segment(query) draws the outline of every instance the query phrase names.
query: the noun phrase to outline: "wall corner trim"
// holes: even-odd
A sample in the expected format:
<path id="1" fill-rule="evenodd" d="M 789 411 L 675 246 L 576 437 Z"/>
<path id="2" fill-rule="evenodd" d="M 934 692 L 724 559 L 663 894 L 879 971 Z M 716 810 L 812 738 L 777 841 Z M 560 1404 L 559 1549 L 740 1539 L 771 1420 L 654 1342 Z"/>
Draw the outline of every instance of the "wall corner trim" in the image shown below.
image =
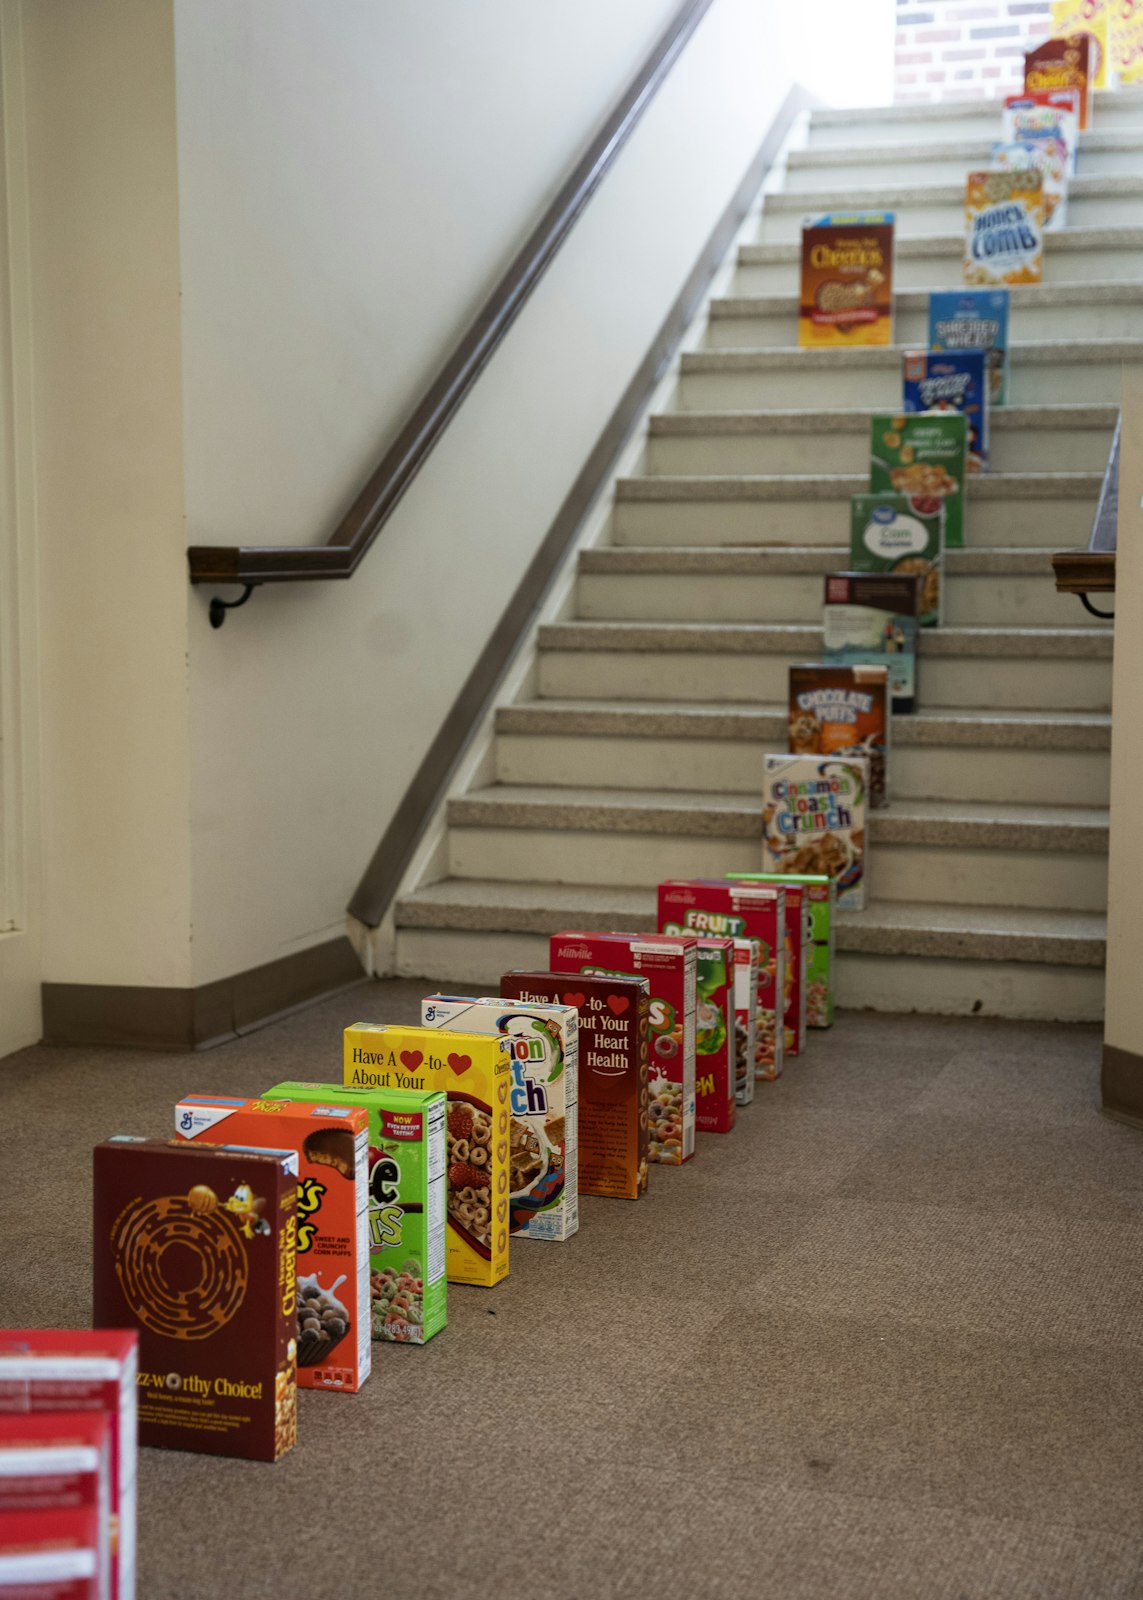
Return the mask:
<path id="1" fill-rule="evenodd" d="M 1110 1115 L 1143 1129 L 1143 1055 L 1105 1043 L 1102 1050 L 1101 1098 L 1103 1109 Z"/>

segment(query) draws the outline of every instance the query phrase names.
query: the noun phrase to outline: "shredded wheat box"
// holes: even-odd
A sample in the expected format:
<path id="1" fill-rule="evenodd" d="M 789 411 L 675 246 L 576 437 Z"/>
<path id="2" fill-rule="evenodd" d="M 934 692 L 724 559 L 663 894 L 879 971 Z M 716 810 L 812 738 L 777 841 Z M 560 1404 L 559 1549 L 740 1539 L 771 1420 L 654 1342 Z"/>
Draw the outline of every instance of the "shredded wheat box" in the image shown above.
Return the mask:
<path id="1" fill-rule="evenodd" d="M 802 227 L 799 344 L 804 346 L 885 345 L 892 343 L 894 220 L 893 213 L 839 213 L 805 217 Z"/>
<path id="2" fill-rule="evenodd" d="M 785 893 L 780 887 L 741 885 L 722 880 L 667 880 L 658 885 L 658 920 L 660 928 L 668 932 L 748 939 L 758 944 L 754 1064 L 755 1079 L 773 1080 L 782 1074 L 784 1059 L 784 1030 L 782 1021 L 787 993 Z"/>
<path id="3" fill-rule="evenodd" d="M 910 503 L 910 514 L 920 518 L 932 517 L 944 507 L 943 548 L 961 548 L 965 542 L 965 487 L 967 476 L 967 420 L 958 413 L 877 415 L 871 419 L 870 492 L 879 497 L 889 492 L 905 496 Z M 891 571 L 926 571 L 919 565 L 904 565 L 901 558 L 922 553 L 898 550 Z M 930 594 L 922 593 L 922 625 L 935 607 Z M 851 558 L 851 564 L 861 570 L 872 570 Z"/>
<path id="4" fill-rule="evenodd" d="M 738 1106 L 751 1104 L 755 1096 L 760 945 L 757 939 L 734 937 L 734 988 L 733 992 L 735 1041 L 735 1098 Z"/>
<path id="5" fill-rule="evenodd" d="M 835 1013 L 834 986 L 836 889 L 833 881 L 824 875 L 803 875 L 758 873 L 744 874 L 728 874 L 729 879 L 736 882 L 772 884 L 786 886 L 796 882 L 805 888 L 805 909 L 809 950 L 804 969 L 806 975 L 807 1023 L 810 1028 L 819 1029 L 832 1026 Z"/>
<path id="6" fill-rule="evenodd" d="M 735 1126 L 737 1111 L 734 1053 L 734 1014 L 735 940 L 728 937 L 704 936 L 698 939 L 697 964 L 696 1046 L 696 1124 L 699 1131 L 726 1133 Z"/>
<path id="7" fill-rule="evenodd" d="M 949 352 L 907 351 L 903 357 L 903 408 L 906 413 L 956 413 L 966 416 L 968 439 L 967 469 L 971 473 L 987 470 L 989 463 L 989 390 L 986 367 L 987 359 L 984 350 L 961 350 Z"/>
<path id="8" fill-rule="evenodd" d="M 446 1099 L 441 1091 L 417 1092 L 285 1080 L 268 1091 L 268 1096 L 360 1111 L 366 1117 L 367 1169 L 365 1228 L 372 1338 L 382 1343 L 424 1344 L 447 1324 L 445 1157 Z"/>
<path id="9" fill-rule="evenodd" d="M 763 820 L 763 865 L 766 873 L 828 875 L 835 883 L 838 908 L 864 910 L 866 891 L 866 799 L 869 783 L 868 759 L 770 753 L 764 757 Z"/>
<path id="10" fill-rule="evenodd" d="M 361 1108 L 297 1101 L 292 1097 L 267 1097 L 248 1100 L 206 1095 L 186 1096 L 175 1108 L 175 1133 L 180 1139 L 208 1144 L 220 1142 L 294 1150 L 298 1158 L 297 1257 L 297 1387 L 356 1393 L 370 1373 L 372 1356 L 367 1223 L 368 1177 L 368 1118 Z"/>
<path id="11" fill-rule="evenodd" d="M 418 1092 L 443 1091 L 447 1096 L 447 1229 L 446 1268 L 448 1280 L 491 1288 L 509 1272 L 509 1143 L 511 1063 L 509 1042 L 501 1036 L 451 1032 L 431 1026 L 411 1027 L 358 1023 L 344 1030 L 343 1078 L 346 1086 L 392 1088 Z"/>
<path id="12" fill-rule="evenodd" d="M 916 698 L 916 653 L 922 577 L 918 574 L 866 573 L 857 571 L 826 574 L 824 590 L 823 623 L 823 661 L 829 665 L 880 665 L 887 669 L 893 714 L 913 712 Z"/>
<path id="13" fill-rule="evenodd" d="M 928 342 L 931 350 L 942 352 L 980 349 L 986 353 L 989 380 L 989 399 L 992 406 L 1005 404 L 1007 399 L 1009 347 L 1008 332 L 1010 291 L 1006 289 L 976 290 L 963 289 L 956 291 L 933 291 L 929 297 L 929 321 Z"/>
<path id="14" fill-rule="evenodd" d="M 468 1032 L 501 1034 L 509 1041 L 511 1052 L 509 1209 L 511 1232 L 522 1237 L 565 1241 L 578 1230 L 578 1104 L 579 1012 L 571 1005 L 512 1002 L 499 997 L 460 997 L 437 993 L 422 1001 L 422 1018 L 426 1025 Z"/>
<path id="15" fill-rule="evenodd" d="M 695 1150 L 695 1018 L 697 941 L 692 937 L 665 938 L 653 933 L 598 933 L 572 930 L 552 936 L 549 957 L 553 969 L 587 976 L 648 978 L 650 986 L 648 1021 L 649 1067 L 647 1161 L 679 1166 L 693 1157 Z"/>

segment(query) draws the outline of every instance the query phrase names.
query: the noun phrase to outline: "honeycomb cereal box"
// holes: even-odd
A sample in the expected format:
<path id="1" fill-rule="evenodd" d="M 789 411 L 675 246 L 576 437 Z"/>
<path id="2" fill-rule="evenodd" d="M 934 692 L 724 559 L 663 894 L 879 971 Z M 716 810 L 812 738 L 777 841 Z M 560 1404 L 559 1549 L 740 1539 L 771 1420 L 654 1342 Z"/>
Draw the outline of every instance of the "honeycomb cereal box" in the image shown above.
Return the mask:
<path id="1" fill-rule="evenodd" d="M 648 1044 L 649 980 L 578 976 L 570 979 L 567 973 L 512 971 L 501 977 L 501 999 L 518 1004 L 574 1008 L 578 1017 L 578 1192 L 616 1198 L 636 1199 L 646 1192 L 648 1177 Z"/>
<path id="2" fill-rule="evenodd" d="M 764 756 L 763 811 L 763 859 L 765 872 L 785 875 L 824 874 L 835 880 L 838 907 L 864 910 L 867 884 L 866 800 L 869 784 L 868 758 L 778 754 Z"/>
<path id="3" fill-rule="evenodd" d="M 754 939 L 736 937 L 732 940 L 734 948 L 734 989 L 733 993 L 735 1036 L 735 1103 L 740 1106 L 751 1104 L 755 1098 L 758 998 L 760 944 Z"/>
<path id="4" fill-rule="evenodd" d="M 957 412 L 884 415 L 879 413 L 871 418 L 870 493 L 880 496 L 888 492 L 905 496 L 910 503 L 910 514 L 922 519 L 936 515 L 944 506 L 943 548 L 962 548 L 965 542 L 965 487 L 967 475 L 967 420 Z M 890 570 L 926 572 L 922 565 L 905 565 L 900 557 L 923 555 L 923 546 L 911 551 L 900 548 Z M 923 591 L 921 605 L 922 626 L 940 604 Z M 851 563 L 858 570 L 874 570 L 854 560 L 854 548 L 851 535 Z"/>
<path id="5" fill-rule="evenodd" d="M 284 1097 L 246 1100 L 206 1095 L 186 1096 L 175 1108 L 176 1137 L 205 1144 L 219 1142 L 295 1150 L 298 1158 L 297 1299 L 297 1387 L 357 1392 L 371 1371 L 371 1326 L 367 1226 L 368 1168 L 368 1118 L 360 1108 L 296 1102 Z"/>
<path id="6" fill-rule="evenodd" d="M 745 885 L 713 880 L 667 880 L 658 885 L 658 923 L 665 932 L 744 939 L 758 943 L 754 1075 L 756 1079 L 773 1080 L 782 1074 L 784 1058 L 784 1033 L 782 1022 L 787 991 L 785 897 L 782 887 Z"/>
<path id="7" fill-rule="evenodd" d="M 328 1112 L 338 1111 L 365 1118 L 366 1208 L 362 1216 L 366 1249 L 367 1297 L 364 1323 L 375 1341 L 422 1345 L 447 1325 L 445 1154 L 446 1099 L 440 1091 L 414 1092 L 285 1080 L 268 1091 L 267 1099 L 315 1103 Z M 312 1279 L 299 1270 L 300 1316 L 326 1318 L 320 1294 L 314 1297 Z"/>
<path id="8" fill-rule="evenodd" d="M 1066 39 L 1077 36 L 1087 38 L 1089 45 L 1090 86 L 1093 90 L 1115 86 L 1115 74 L 1110 43 L 1113 4 L 1109 5 L 1107 0 L 1051 0 L 1051 35 L 1053 39 Z"/>
<path id="9" fill-rule="evenodd" d="M 421 1002 L 424 1025 L 459 1031 L 504 1035 L 511 1045 L 512 1085 L 510 1093 L 509 1206 L 511 1233 L 524 1237 L 565 1241 L 578 1230 L 578 1063 L 579 1013 L 573 1006 L 510 1002 L 498 997 L 474 998 L 435 994 Z"/>
<path id="10" fill-rule="evenodd" d="M 697 963 L 696 1044 L 696 1124 L 699 1131 L 725 1133 L 734 1127 L 737 1114 L 735 1070 L 733 1062 L 735 1021 L 734 1002 L 735 950 L 733 937 L 702 936 L 698 940 Z"/>
<path id="11" fill-rule="evenodd" d="M 1027 94 L 1034 95 L 1061 90 L 1076 90 L 1079 97 L 1079 127 L 1081 131 L 1091 127 L 1095 63 L 1093 59 L 1093 41 L 1089 35 L 1073 34 L 1066 37 L 1053 37 L 1026 52 L 1024 58 L 1024 89 Z"/>
<path id="12" fill-rule="evenodd" d="M 799 344 L 803 346 L 884 345 L 892 344 L 894 220 L 893 213 L 851 213 L 806 217 L 802 226 Z"/>
<path id="13" fill-rule="evenodd" d="M 358 1024 L 344 1030 L 343 1076 L 346 1087 L 394 1088 L 413 1092 L 444 1091 L 447 1096 L 447 1214 L 446 1270 L 448 1281 L 490 1287 L 501 1281 L 509 1272 L 509 1144 L 511 1061 L 509 1040 L 499 1035 L 449 1032 L 432 1027 Z"/>
<path id="14" fill-rule="evenodd" d="M 695 1025 L 697 940 L 692 936 L 663 937 L 654 933 L 604 933 L 569 931 L 552 936 L 549 958 L 553 969 L 585 976 L 649 978 L 650 990 L 648 1019 L 649 1071 L 648 1096 L 648 1162 L 680 1166 L 695 1154 Z"/>
<path id="15" fill-rule="evenodd" d="M 1039 170 L 1027 167 L 1004 170 L 969 172 L 966 182 L 964 278 L 967 284 L 984 286 L 1040 283 L 1042 279 L 1043 241 L 1046 217 L 1043 176 Z"/>
<path id="16" fill-rule="evenodd" d="M 793 883 L 803 885 L 805 892 L 805 912 L 808 948 L 804 967 L 808 1027 L 814 1029 L 828 1028 L 833 1024 L 835 1012 L 834 987 L 836 891 L 834 881 L 823 875 L 804 875 L 758 873 L 744 874 L 728 874 L 729 879 L 736 882 L 780 884 L 787 887 Z"/>

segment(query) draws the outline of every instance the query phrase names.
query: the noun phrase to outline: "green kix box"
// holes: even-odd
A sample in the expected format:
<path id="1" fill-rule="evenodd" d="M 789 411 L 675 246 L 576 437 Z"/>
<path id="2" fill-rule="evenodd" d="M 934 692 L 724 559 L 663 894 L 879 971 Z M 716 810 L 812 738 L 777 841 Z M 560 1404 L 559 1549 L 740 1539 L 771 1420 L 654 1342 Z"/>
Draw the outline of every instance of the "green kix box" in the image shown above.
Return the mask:
<path id="1" fill-rule="evenodd" d="M 373 1337 L 380 1341 L 423 1344 L 444 1327 L 447 1320 L 445 1260 L 446 1198 L 446 1095 L 441 1091 L 419 1092 L 285 1080 L 266 1091 L 269 1097 L 319 1102 L 334 1107 L 357 1106 L 367 1110 L 369 1121 L 369 1178 L 367 1218 L 371 1274 Z"/>
<path id="2" fill-rule="evenodd" d="M 729 873 L 727 879 L 778 885 L 797 884 L 805 885 L 810 947 L 807 966 L 807 1025 L 812 1028 L 828 1028 L 834 1021 L 836 889 L 834 881 L 823 875 L 795 874 Z"/>

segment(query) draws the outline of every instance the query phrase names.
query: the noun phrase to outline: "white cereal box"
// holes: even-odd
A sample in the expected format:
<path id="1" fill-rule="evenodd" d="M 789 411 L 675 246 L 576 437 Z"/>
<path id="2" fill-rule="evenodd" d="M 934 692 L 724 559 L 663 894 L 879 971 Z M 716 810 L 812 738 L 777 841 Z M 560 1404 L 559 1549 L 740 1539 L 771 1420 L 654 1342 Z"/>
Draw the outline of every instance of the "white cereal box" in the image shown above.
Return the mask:
<path id="1" fill-rule="evenodd" d="M 758 985 L 760 949 L 757 939 L 734 937 L 734 976 L 733 997 L 735 1020 L 735 1097 L 738 1105 L 750 1104 L 754 1099 L 756 1077 L 755 1073 Z"/>

